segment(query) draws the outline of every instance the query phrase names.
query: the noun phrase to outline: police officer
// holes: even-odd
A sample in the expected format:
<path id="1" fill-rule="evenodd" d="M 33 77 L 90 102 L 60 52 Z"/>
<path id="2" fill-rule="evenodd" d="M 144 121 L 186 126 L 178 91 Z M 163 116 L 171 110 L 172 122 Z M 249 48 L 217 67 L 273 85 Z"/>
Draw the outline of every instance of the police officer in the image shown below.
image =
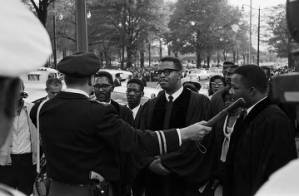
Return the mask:
<path id="1" fill-rule="evenodd" d="M 119 152 L 130 153 L 138 153 L 138 155 L 156 155 L 176 150 L 185 141 L 192 138 L 202 139 L 211 129 L 198 123 L 183 129 L 174 129 L 166 131 L 159 131 L 153 132 L 136 130 L 120 119 L 113 107 L 90 100 L 89 95 L 93 92 L 94 76 L 99 68 L 99 60 L 93 53 L 78 53 L 73 55 L 65 57 L 58 65 L 58 70 L 65 75 L 65 81 L 67 88 L 43 105 L 41 109 L 39 118 L 41 135 L 44 147 L 47 163 L 47 170 L 48 176 L 52 179 L 49 196 L 66 196 L 71 195 L 90 196 L 95 195 L 95 187 L 92 182 L 92 174 L 98 174 L 103 179 L 111 184 L 114 195 L 120 195 L 119 190 L 119 184 L 113 183 L 120 180 Z"/>

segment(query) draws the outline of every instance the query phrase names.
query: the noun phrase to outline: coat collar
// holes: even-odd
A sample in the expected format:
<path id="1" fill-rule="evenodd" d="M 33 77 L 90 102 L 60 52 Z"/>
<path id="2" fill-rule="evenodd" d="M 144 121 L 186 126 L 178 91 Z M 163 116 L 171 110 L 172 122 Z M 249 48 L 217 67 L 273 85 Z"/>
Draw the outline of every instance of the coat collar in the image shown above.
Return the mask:
<path id="1" fill-rule="evenodd" d="M 89 98 L 82 94 L 70 92 L 61 91 L 60 93 L 55 96 L 55 98 L 59 98 L 70 99 L 89 99 Z"/>

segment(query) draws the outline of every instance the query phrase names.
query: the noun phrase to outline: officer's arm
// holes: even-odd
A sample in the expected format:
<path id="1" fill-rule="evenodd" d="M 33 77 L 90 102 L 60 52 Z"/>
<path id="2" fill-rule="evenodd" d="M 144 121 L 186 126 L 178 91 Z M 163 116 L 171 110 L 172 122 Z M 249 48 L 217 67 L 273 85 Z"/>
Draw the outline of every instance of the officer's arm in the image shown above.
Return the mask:
<path id="1" fill-rule="evenodd" d="M 180 146 L 182 142 L 191 139 L 202 139 L 210 130 L 210 128 L 204 126 L 199 123 L 187 127 L 180 130 L 175 129 L 171 129 L 162 131 L 142 131 L 135 129 L 121 119 L 114 111 L 112 107 L 105 107 L 105 111 L 103 117 L 101 121 L 97 123 L 98 135 L 106 140 L 111 146 L 119 149 L 124 152 L 142 152 L 142 154 L 153 156 L 154 155 L 158 155 L 177 150 Z"/>

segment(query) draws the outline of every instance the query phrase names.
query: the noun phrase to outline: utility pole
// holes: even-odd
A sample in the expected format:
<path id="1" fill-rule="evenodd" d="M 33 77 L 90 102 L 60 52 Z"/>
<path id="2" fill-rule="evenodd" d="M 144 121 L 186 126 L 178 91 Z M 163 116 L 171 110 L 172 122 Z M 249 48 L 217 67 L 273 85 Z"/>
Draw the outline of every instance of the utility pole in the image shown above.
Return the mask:
<path id="1" fill-rule="evenodd" d="M 258 10 L 258 33 L 257 48 L 257 64 L 259 67 L 260 55 L 260 50 L 259 46 L 260 42 L 260 7 Z"/>
<path id="2" fill-rule="evenodd" d="M 76 21 L 77 19 L 76 25 L 77 51 L 80 52 L 87 52 L 88 50 L 88 42 L 87 31 L 87 27 L 86 8 L 86 1 L 84 0 L 76 0 Z"/>
<path id="3" fill-rule="evenodd" d="M 249 43 L 249 61 L 248 61 L 250 65 L 251 63 L 251 55 L 252 41 L 252 0 L 250 0 L 250 28 Z"/>
<path id="4" fill-rule="evenodd" d="M 57 65 L 57 51 L 56 36 L 56 18 L 55 5 L 55 1 L 53 1 L 53 53 L 54 65 L 54 69 L 56 69 Z"/>

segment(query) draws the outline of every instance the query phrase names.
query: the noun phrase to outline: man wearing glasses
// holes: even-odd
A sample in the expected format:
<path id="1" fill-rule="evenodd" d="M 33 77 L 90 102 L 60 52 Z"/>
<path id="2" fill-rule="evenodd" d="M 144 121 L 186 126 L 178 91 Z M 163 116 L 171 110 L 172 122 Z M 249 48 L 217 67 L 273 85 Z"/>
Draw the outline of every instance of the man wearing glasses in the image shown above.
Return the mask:
<path id="1" fill-rule="evenodd" d="M 210 101 L 206 96 L 193 92 L 187 88 L 183 88 L 181 80 L 183 68 L 181 63 L 177 58 L 171 57 L 163 57 L 158 66 L 159 84 L 163 90 L 154 99 L 150 100 L 144 104 L 145 109 L 141 121 L 141 129 L 148 129 L 159 130 L 176 127 L 184 127 L 198 121 L 210 119 Z M 144 187 L 146 195 L 153 196 L 163 195 L 164 196 L 189 195 L 197 195 L 200 187 L 205 184 L 205 180 L 210 173 L 212 164 L 208 164 L 214 150 L 210 150 L 212 138 L 210 134 L 203 142 L 204 148 L 209 148 L 208 152 L 205 154 L 196 148 L 195 142 L 191 142 L 183 145 L 181 149 L 172 153 L 165 153 L 161 156 L 144 158 L 144 163 L 148 165 L 144 172 Z"/>
<path id="2" fill-rule="evenodd" d="M 108 72 L 104 71 L 99 71 L 96 75 L 95 79 L 94 90 L 96 98 L 96 100 L 104 104 L 111 104 L 115 109 L 121 118 L 130 124 L 133 125 L 133 115 L 130 109 L 125 106 L 121 105 L 115 101 L 111 99 L 111 93 L 113 92 L 114 88 L 113 79 L 112 75 Z"/>
<path id="3" fill-rule="evenodd" d="M 111 99 L 111 94 L 113 91 L 115 83 L 113 83 L 113 79 L 112 75 L 108 72 L 104 71 L 100 71 L 96 74 L 95 78 L 94 91 L 96 98 L 97 101 L 103 104 L 111 104 L 114 108 L 120 117 L 122 119 L 128 123 L 132 126 L 134 125 L 134 120 L 132 111 L 127 107 L 118 103 L 115 101 Z M 128 153 L 120 153 L 120 156 L 122 160 L 122 164 L 120 164 L 121 170 L 121 175 L 122 175 L 121 179 L 123 179 L 121 183 L 121 195 L 124 196 L 129 196 L 130 194 L 130 185 L 131 181 L 130 180 L 136 173 L 136 171 L 133 166 L 135 162 L 133 160 L 133 156 Z"/>

